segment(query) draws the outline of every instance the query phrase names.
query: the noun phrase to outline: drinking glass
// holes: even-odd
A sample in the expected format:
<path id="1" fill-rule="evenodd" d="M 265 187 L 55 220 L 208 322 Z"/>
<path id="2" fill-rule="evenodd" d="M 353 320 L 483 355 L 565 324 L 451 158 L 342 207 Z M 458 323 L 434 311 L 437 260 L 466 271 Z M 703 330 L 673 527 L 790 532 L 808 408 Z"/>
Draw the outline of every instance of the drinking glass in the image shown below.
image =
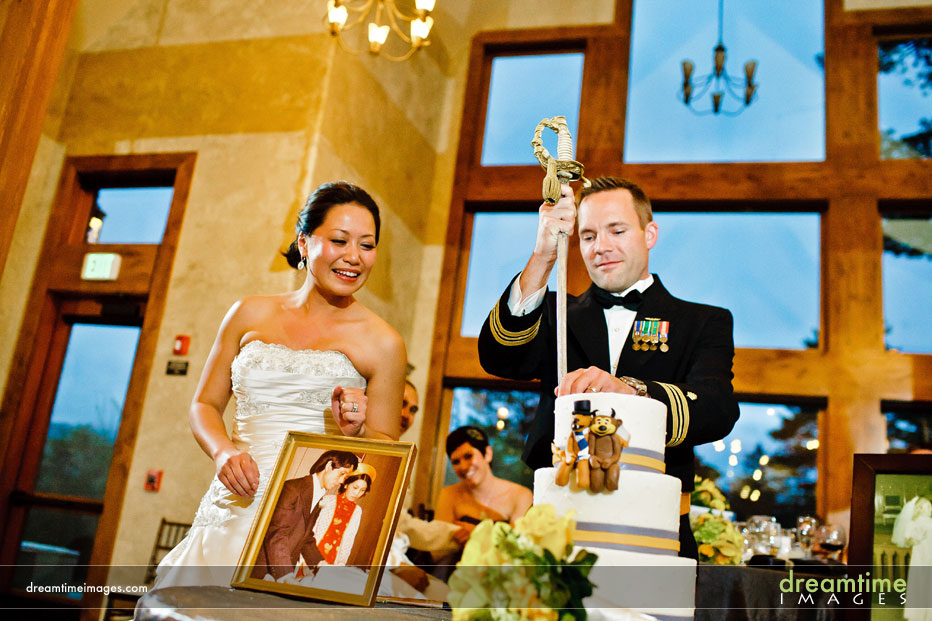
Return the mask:
<path id="1" fill-rule="evenodd" d="M 819 527 L 819 519 L 814 516 L 804 515 L 797 518 L 797 524 L 796 533 L 797 539 L 804 553 L 804 558 L 811 558 L 812 554 L 812 547 L 816 529 Z"/>
<path id="2" fill-rule="evenodd" d="M 830 558 L 837 561 L 845 547 L 847 542 L 847 538 L 845 528 L 839 525 L 827 524 L 817 528 L 815 535 L 815 550 L 818 555 L 824 558 Z"/>
<path id="3" fill-rule="evenodd" d="M 749 538 L 755 554 L 775 555 L 779 549 L 779 537 L 781 533 L 781 528 L 775 517 L 764 515 L 756 515 L 750 517 L 747 522 L 747 528 L 749 532 Z"/>

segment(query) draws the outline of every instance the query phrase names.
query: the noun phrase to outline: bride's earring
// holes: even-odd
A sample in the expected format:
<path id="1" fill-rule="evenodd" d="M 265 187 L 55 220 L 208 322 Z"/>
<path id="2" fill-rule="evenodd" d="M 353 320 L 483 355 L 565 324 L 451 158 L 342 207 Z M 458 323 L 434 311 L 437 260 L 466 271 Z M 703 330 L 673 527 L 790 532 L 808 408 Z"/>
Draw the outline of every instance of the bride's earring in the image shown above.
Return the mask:
<path id="1" fill-rule="evenodd" d="M 297 265 L 297 268 L 302 270 L 305 269 L 306 265 L 306 257 L 302 256 L 300 260 Z"/>

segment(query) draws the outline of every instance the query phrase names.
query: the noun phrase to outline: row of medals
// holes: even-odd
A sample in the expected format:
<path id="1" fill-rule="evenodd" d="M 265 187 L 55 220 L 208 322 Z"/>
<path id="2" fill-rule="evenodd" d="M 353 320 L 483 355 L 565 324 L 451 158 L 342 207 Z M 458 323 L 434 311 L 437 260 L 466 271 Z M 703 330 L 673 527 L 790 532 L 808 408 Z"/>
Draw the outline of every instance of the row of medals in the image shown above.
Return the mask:
<path id="1" fill-rule="evenodd" d="M 655 351 L 659 349 L 662 353 L 669 351 L 668 338 L 668 322 L 663 322 L 665 330 L 661 330 L 661 319 L 646 318 L 641 321 L 635 321 L 632 337 L 633 342 L 632 349 L 636 351 Z"/>

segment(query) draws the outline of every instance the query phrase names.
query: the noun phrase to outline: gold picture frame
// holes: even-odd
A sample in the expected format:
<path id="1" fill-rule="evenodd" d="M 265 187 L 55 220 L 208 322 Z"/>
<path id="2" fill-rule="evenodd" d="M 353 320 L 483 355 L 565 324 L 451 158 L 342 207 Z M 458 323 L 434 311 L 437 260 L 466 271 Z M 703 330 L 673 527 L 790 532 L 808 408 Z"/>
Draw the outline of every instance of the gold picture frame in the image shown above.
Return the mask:
<path id="1" fill-rule="evenodd" d="M 267 489 L 252 525 L 231 582 L 231 586 L 335 603 L 373 606 L 414 462 L 416 447 L 411 443 L 355 438 L 290 431 L 280 451 Z M 366 482 L 368 476 L 368 488 L 356 499 Z M 348 456 L 355 456 L 356 466 Z"/>

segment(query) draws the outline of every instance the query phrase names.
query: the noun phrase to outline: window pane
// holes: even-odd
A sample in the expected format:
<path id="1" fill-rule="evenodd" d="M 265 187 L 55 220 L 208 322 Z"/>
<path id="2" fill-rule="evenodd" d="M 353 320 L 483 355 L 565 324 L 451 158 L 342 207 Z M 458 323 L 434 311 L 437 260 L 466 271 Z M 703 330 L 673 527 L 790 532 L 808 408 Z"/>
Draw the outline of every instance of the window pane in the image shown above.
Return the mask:
<path id="1" fill-rule="evenodd" d="M 86 579 L 88 566 L 95 537 L 98 517 L 58 510 L 31 508 L 27 514 L 22 537 L 16 559 L 12 584 L 14 588 L 24 589 L 32 583 L 38 586 L 83 585 Z M 81 599 L 82 593 L 68 593 L 61 596 L 73 599 Z"/>
<path id="2" fill-rule="evenodd" d="M 932 92 L 932 38 L 918 38 L 905 40 L 879 42 L 878 103 L 879 127 L 881 135 L 881 157 L 887 159 L 932 158 L 932 102 L 929 97 Z"/>
<path id="3" fill-rule="evenodd" d="M 882 264 L 885 334 L 887 348 L 916 353 L 932 353 L 932 306 L 928 303 L 932 298 L 932 218 L 925 218 L 888 216 L 882 219 L 884 235 L 884 250 Z"/>
<path id="4" fill-rule="evenodd" d="M 461 337 L 477 337 L 484 321 L 510 281 L 525 267 L 535 244 L 538 217 L 536 213 L 475 213 L 461 329 Z M 548 284 L 551 290 L 556 290 L 556 270 L 552 271 Z"/>
<path id="5" fill-rule="evenodd" d="M 888 453 L 905 453 L 918 448 L 932 448 L 932 405 L 922 408 L 886 408 L 885 415 L 887 422 Z"/>
<path id="6" fill-rule="evenodd" d="M 150 188 L 105 188 L 98 191 L 96 204 L 89 224 L 87 238 L 88 243 L 160 243 L 163 235 L 173 195 L 173 187 L 152 187 Z"/>
<path id="7" fill-rule="evenodd" d="M 635 0 L 634 9 L 625 140 L 624 162 L 822 161 L 825 157 L 825 110 L 823 58 L 823 2 L 810 0 L 785 0 L 777 7 L 765 0 L 747 0 L 724 3 L 722 41 L 727 51 L 725 69 L 738 83 L 733 89 L 740 99 L 725 98 L 722 108 L 725 114 L 696 114 L 686 106 L 678 92 L 683 84 L 683 60 L 694 62 L 692 106 L 698 110 L 710 110 L 712 88 L 703 94 L 700 79 L 713 72 L 713 49 L 719 40 L 718 3 L 714 0 Z M 746 61 L 757 60 L 755 100 L 737 117 L 726 113 L 743 108 Z"/>
<path id="8" fill-rule="evenodd" d="M 35 491 L 102 499 L 133 365 L 140 329 L 135 327 L 75 324 L 72 329 L 53 407 L 49 429 L 35 486 Z"/>
<path id="9" fill-rule="evenodd" d="M 775 516 L 784 527 L 795 526 L 797 516 L 815 513 L 815 486 L 817 477 L 818 419 L 817 410 L 787 405 L 740 403 L 740 417 L 733 430 L 724 440 L 696 447 L 697 472 L 699 476 L 712 478 L 725 495 L 740 521 L 759 514 Z"/>
<path id="10" fill-rule="evenodd" d="M 731 310 L 735 319 L 735 346 L 798 349 L 814 347 L 818 344 L 819 313 L 820 219 L 819 214 L 775 213 L 654 213 L 659 227 L 659 241 L 650 254 L 650 271 L 659 275 L 666 288 L 675 296 L 687 300 L 717 305 Z"/>
<path id="11" fill-rule="evenodd" d="M 522 391 L 497 391 L 478 388 L 455 388 L 451 416 L 450 431 L 466 425 L 476 426 L 484 430 L 488 436 L 493 450 L 492 470 L 495 475 L 533 489 L 533 473 L 520 459 L 539 399 L 538 393 Z M 446 459 L 444 486 L 451 485 L 459 480 Z M 445 450 L 444 445 L 439 448 Z"/>
<path id="12" fill-rule="evenodd" d="M 574 138 L 577 134 L 584 54 L 579 53 L 500 57 L 493 58 L 481 163 L 485 166 L 538 164 L 530 144 L 534 136 L 534 129 L 541 120 L 559 115 L 565 116 L 568 128 Z M 551 129 L 544 129 L 542 134 L 544 146 L 556 158 L 556 135 Z"/>

